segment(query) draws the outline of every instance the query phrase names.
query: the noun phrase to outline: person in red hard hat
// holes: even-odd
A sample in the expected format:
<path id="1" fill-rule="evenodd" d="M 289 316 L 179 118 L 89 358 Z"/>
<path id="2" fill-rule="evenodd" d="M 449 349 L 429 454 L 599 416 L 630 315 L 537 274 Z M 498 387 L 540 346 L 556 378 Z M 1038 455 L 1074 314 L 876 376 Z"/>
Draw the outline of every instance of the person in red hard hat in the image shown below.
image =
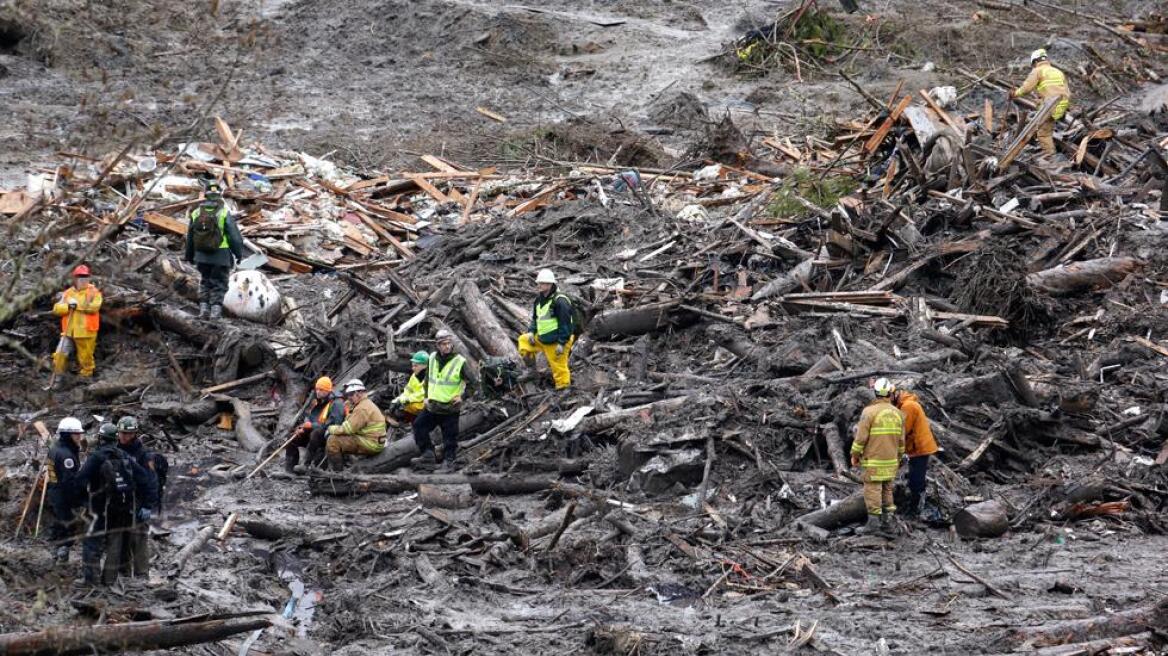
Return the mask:
<path id="1" fill-rule="evenodd" d="M 59 374 L 66 372 L 70 353 L 75 352 L 82 377 L 91 377 L 95 371 L 94 355 L 100 322 L 99 313 L 103 299 L 100 290 L 90 282 L 90 269 L 85 265 L 79 265 L 73 271 L 73 285 L 64 291 L 53 309 L 54 314 L 60 318 L 60 337 L 53 359 L 54 373 Z"/>

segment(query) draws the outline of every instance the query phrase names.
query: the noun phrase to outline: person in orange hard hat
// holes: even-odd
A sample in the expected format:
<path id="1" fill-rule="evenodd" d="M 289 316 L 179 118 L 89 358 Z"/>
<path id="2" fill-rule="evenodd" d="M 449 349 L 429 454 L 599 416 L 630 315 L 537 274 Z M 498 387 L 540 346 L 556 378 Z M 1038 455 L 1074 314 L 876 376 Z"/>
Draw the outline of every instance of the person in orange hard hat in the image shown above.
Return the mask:
<path id="1" fill-rule="evenodd" d="M 332 380 L 328 377 L 323 375 L 315 382 L 312 401 L 306 413 L 304 422 L 297 430 L 296 435 L 285 449 L 285 468 L 288 473 L 295 473 L 300 460 L 300 447 L 307 447 L 307 466 L 320 466 L 325 458 L 325 446 L 330 426 L 340 425 L 345 420 L 345 405 L 343 399 L 334 392 Z"/>
<path id="2" fill-rule="evenodd" d="M 99 314 L 103 299 L 100 290 L 90 282 L 90 268 L 82 263 L 73 270 L 73 285 L 64 291 L 53 308 L 54 314 L 60 318 L 60 338 L 52 359 L 55 374 L 66 373 L 70 354 L 75 352 L 81 377 L 92 377 L 96 368 L 94 355 L 100 323 Z"/>

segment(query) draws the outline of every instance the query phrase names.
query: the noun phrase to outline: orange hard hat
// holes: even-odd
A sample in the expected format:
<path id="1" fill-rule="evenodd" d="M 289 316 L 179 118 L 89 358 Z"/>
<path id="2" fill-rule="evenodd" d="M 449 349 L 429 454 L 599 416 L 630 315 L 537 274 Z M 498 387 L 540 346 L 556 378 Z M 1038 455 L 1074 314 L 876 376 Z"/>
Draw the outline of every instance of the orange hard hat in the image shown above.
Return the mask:
<path id="1" fill-rule="evenodd" d="M 77 266 L 72 273 L 73 277 L 90 277 L 90 270 L 87 265 L 82 264 Z"/>
<path id="2" fill-rule="evenodd" d="M 331 392 L 333 389 L 333 384 L 330 378 L 326 376 L 322 376 L 316 381 L 315 385 L 315 389 L 320 391 Z"/>

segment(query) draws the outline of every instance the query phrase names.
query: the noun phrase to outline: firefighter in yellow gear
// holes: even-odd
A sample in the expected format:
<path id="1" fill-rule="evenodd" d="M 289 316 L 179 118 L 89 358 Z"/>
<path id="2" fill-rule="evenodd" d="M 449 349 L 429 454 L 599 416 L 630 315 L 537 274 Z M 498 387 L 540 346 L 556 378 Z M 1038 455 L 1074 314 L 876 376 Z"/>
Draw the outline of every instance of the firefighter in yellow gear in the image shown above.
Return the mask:
<path id="1" fill-rule="evenodd" d="M 860 533 L 893 532 L 896 507 L 893 498 L 893 487 L 900 461 L 905 454 L 905 416 L 890 400 L 895 387 L 887 378 L 879 378 L 874 385 L 875 399 L 862 412 L 851 449 L 851 464 L 863 469 L 863 492 L 868 514 L 867 524 L 856 532 Z"/>
<path id="2" fill-rule="evenodd" d="M 1045 156 L 1054 156 L 1056 152 L 1053 136 L 1055 123 L 1065 115 L 1069 107 L 1070 92 L 1065 73 L 1049 63 L 1046 49 L 1037 49 L 1031 55 L 1031 72 L 1022 85 L 1012 93 L 1012 98 L 1020 98 L 1036 91 L 1043 101 L 1053 97 L 1060 98 L 1050 117 L 1039 126 L 1036 137 Z"/>
<path id="3" fill-rule="evenodd" d="M 79 265 L 73 271 L 73 286 L 65 290 L 53 308 L 54 315 L 61 317 L 60 326 L 60 337 L 53 359 L 54 371 L 59 374 L 66 372 L 70 353 L 75 350 L 81 377 L 91 377 L 95 371 L 94 355 L 100 323 L 99 313 L 103 299 L 100 290 L 90 282 L 90 269 L 85 265 Z"/>
<path id="4" fill-rule="evenodd" d="M 344 465 L 344 454 L 352 454 L 374 456 L 379 454 L 384 450 L 387 436 L 387 422 L 381 411 L 369 397 L 363 382 L 358 379 L 353 379 L 344 384 L 343 391 L 349 408 L 346 418 L 341 424 L 329 426 L 327 430 L 328 435 L 325 446 L 329 466 L 334 470 L 340 471 Z"/>
<path id="5" fill-rule="evenodd" d="M 556 390 L 563 390 L 570 387 L 571 377 L 569 366 L 570 353 L 575 341 L 572 301 L 557 291 L 555 274 L 547 268 L 539 272 L 536 280 L 539 294 L 534 302 L 530 331 L 519 336 L 517 345 L 520 356 L 532 364 L 539 353 L 543 353 L 548 362 Z"/>

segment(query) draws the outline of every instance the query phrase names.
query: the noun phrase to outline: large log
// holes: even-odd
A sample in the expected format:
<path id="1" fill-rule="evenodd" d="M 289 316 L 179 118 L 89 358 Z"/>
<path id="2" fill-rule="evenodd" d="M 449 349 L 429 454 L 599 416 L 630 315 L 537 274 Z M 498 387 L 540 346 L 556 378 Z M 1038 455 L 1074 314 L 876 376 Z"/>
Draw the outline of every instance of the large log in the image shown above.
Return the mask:
<path id="1" fill-rule="evenodd" d="M 200 346 L 215 342 L 221 335 L 222 328 L 213 323 L 201 321 L 194 316 L 176 307 L 158 304 L 151 304 L 146 307 L 149 316 L 163 329 L 177 334 L 188 341 Z"/>
<path id="2" fill-rule="evenodd" d="M 1030 285 L 1040 290 L 1053 295 L 1064 295 L 1108 287 L 1121 281 L 1142 267 L 1142 261 L 1131 257 L 1110 257 L 1070 263 L 1030 274 L 1026 277 Z"/>
<path id="3" fill-rule="evenodd" d="M 944 407 L 948 409 L 985 403 L 992 406 L 1014 401 L 1016 397 L 1013 387 L 1006 376 L 999 371 L 986 375 L 955 380 L 937 389 L 937 396 Z"/>
<path id="4" fill-rule="evenodd" d="M 824 437 L 829 457 L 832 463 L 833 469 L 836 475 L 842 477 L 848 472 L 848 467 L 849 463 L 845 455 L 842 442 L 838 428 L 834 423 L 820 425 L 820 431 Z"/>
<path id="5" fill-rule="evenodd" d="M 263 617 L 231 617 L 224 619 L 206 619 L 205 615 L 184 619 L 111 624 L 58 626 L 36 632 L 0 634 L 0 653 L 9 656 L 40 656 L 107 653 L 124 653 L 128 651 L 150 651 L 218 641 L 235 634 L 268 628 L 272 623 Z"/>
<path id="6" fill-rule="evenodd" d="M 588 324 L 587 333 L 598 340 L 606 340 L 621 336 L 635 336 L 656 331 L 674 324 L 673 310 L 681 304 L 681 299 L 677 299 L 626 309 L 610 310 L 599 313 Z"/>
<path id="7" fill-rule="evenodd" d="M 407 475 L 363 476 L 335 476 L 313 475 L 309 480 L 309 491 L 315 495 L 340 496 L 360 496 L 373 493 L 395 494 L 417 489 L 421 485 L 469 485 L 474 492 L 481 494 L 524 494 L 549 489 L 557 484 L 558 477 L 547 476 L 533 477 L 519 477 L 490 474 L 473 475 L 455 474 L 413 474 Z"/>
<path id="8" fill-rule="evenodd" d="M 813 275 L 815 258 L 811 257 L 802 261 L 785 273 L 766 284 L 752 295 L 751 300 L 755 302 L 778 295 L 782 295 L 802 289 Z"/>
<path id="9" fill-rule="evenodd" d="M 687 406 L 703 402 L 690 396 L 682 396 L 624 409 L 586 417 L 577 425 L 575 430 L 586 433 L 602 431 L 611 428 L 625 420 L 638 417 L 643 413 L 650 414 L 667 414 Z"/>
<path id="10" fill-rule="evenodd" d="M 857 491 L 844 499 L 824 509 L 818 510 L 801 516 L 795 521 L 827 530 L 833 530 L 845 525 L 862 522 L 866 517 L 867 511 L 862 492 Z"/>
<path id="11" fill-rule="evenodd" d="M 310 393 L 309 386 L 302 377 L 288 363 L 280 361 L 276 367 L 276 376 L 283 389 L 283 398 L 279 411 L 277 424 L 273 437 L 273 442 L 282 442 L 288 438 L 293 428 L 301 420 L 302 407 L 305 407 L 306 398 Z M 261 452 L 273 448 L 275 444 L 268 444 Z M 334 385 L 340 386 L 345 381 L 334 381 Z"/>
<path id="12" fill-rule="evenodd" d="M 387 473 L 408 465 L 410 460 L 421 454 L 408 427 L 401 437 L 389 443 L 381 453 L 374 457 L 358 461 L 352 468 L 355 472 L 370 473 Z M 487 420 L 486 410 L 476 408 L 462 413 L 459 419 L 459 429 L 460 437 L 465 437 Z M 440 456 L 444 453 L 439 431 L 435 430 L 431 437 L 434 441 L 436 453 Z"/>
<path id="13" fill-rule="evenodd" d="M 241 446 L 246 450 L 255 452 L 265 447 L 268 441 L 255 427 L 252 420 L 250 404 L 240 399 L 220 394 L 213 394 L 210 398 L 231 404 L 235 418 L 235 435 Z"/>
<path id="14" fill-rule="evenodd" d="M 1154 605 L 1085 619 L 1067 621 L 1033 627 L 1021 627 L 1004 631 L 995 636 L 984 636 L 967 642 L 967 647 L 983 653 L 991 651 L 1029 651 L 1036 647 L 1040 647 L 1085 642 L 1092 640 L 1130 635 L 1150 630 L 1168 630 L 1168 598 Z"/>
<path id="15" fill-rule="evenodd" d="M 953 523 L 958 534 L 964 537 L 997 537 L 1005 533 L 1010 528 L 1006 506 L 997 500 L 990 500 L 971 505 L 956 513 L 953 518 Z"/>
<path id="16" fill-rule="evenodd" d="M 188 403 L 184 403 L 176 401 L 164 401 L 158 402 L 144 401 L 141 406 L 143 411 L 149 416 L 156 419 L 165 418 L 172 419 L 180 423 L 198 425 L 208 421 L 218 413 L 218 405 L 214 400 L 207 399 Z"/>
<path id="17" fill-rule="evenodd" d="M 779 352 L 774 352 L 769 348 L 753 342 L 738 328 L 723 324 L 712 324 L 706 327 L 706 335 L 719 345 L 765 372 L 769 371 L 781 376 L 800 376 L 816 364 L 817 356 L 804 350 L 801 341 L 794 340 L 784 349 Z"/>
<path id="18" fill-rule="evenodd" d="M 460 289 L 463 303 L 462 310 L 466 325 L 483 347 L 485 351 L 494 356 L 504 357 L 518 363 L 520 358 L 515 341 L 502 326 L 479 289 L 475 281 L 467 279 L 462 282 Z"/>

